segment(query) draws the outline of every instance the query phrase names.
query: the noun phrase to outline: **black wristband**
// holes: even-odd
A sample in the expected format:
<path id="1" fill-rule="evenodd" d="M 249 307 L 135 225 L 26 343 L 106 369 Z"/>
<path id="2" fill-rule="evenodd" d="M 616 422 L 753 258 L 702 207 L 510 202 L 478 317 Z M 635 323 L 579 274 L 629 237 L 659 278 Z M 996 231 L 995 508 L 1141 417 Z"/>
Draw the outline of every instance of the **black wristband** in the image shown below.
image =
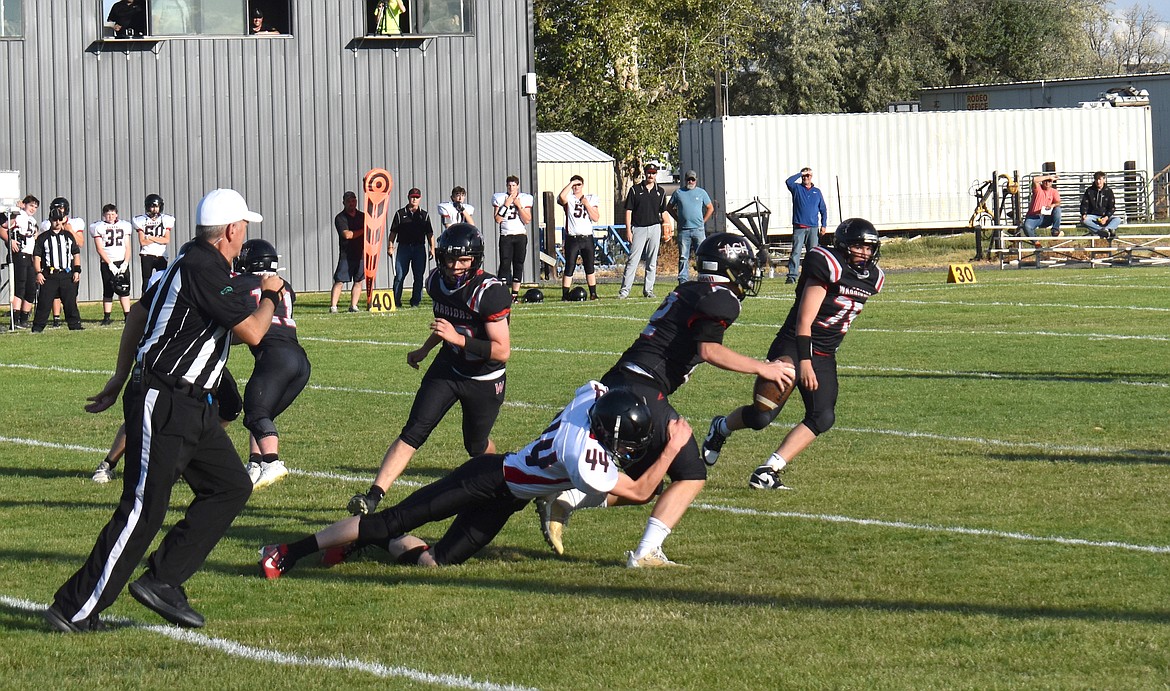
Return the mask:
<path id="1" fill-rule="evenodd" d="M 469 354 L 480 358 L 488 361 L 491 357 L 491 350 L 492 342 L 489 340 L 472 338 L 468 337 L 464 346 L 464 351 Z"/>
<path id="2" fill-rule="evenodd" d="M 813 356 L 812 343 L 812 336 L 796 336 L 798 356 L 799 360 L 811 360 Z"/>
<path id="3" fill-rule="evenodd" d="M 261 295 L 261 300 L 265 299 L 269 299 L 273 304 L 274 309 L 278 308 L 281 303 L 281 297 L 279 291 L 269 290 L 262 290 Z"/>
<path id="4" fill-rule="evenodd" d="M 72 269 L 73 273 L 80 275 L 82 272 L 82 267 L 80 266 L 74 266 Z"/>

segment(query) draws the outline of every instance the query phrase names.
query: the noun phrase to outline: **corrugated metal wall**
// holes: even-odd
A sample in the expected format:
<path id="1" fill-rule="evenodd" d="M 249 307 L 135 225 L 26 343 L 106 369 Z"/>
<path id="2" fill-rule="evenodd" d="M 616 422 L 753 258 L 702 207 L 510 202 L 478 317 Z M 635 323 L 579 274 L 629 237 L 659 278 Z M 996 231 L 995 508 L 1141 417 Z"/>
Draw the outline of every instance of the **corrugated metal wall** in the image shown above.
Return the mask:
<path id="1" fill-rule="evenodd" d="M 1154 73 L 1143 75 L 1112 76 L 1093 78 L 1021 82 L 1010 84 L 976 85 L 923 89 L 920 93 L 920 108 L 924 111 L 974 110 L 968 104 L 969 97 L 972 104 L 989 109 L 1012 109 L 1066 107 L 1077 107 L 1079 103 L 1097 100 L 1100 94 L 1112 88 L 1134 87 L 1148 90 L 1150 96 L 1151 118 L 1154 141 L 1153 172 L 1157 172 L 1170 165 L 1170 73 Z"/>
<path id="2" fill-rule="evenodd" d="M 884 228 L 952 227 L 965 225 L 975 204 L 970 193 L 974 181 L 987 179 L 993 171 L 1026 173 L 1038 170 L 1045 161 L 1053 161 L 1064 171 L 1121 170 L 1130 159 L 1149 176 L 1153 158 L 1149 108 L 1072 109 L 766 116 L 685 121 L 680 124 L 680 152 L 683 169 L 693 168 L 712 197 L 726 201 L 719 206 L 716 227 L 724 227 L 726 210 L 738 208 L 757 196 L 772 211 L 771 230 L 791 232 L 791 199 L 784 180 L 807 165 L 814 169 L 814 184 L 821 188 L 828 206 L 830 230 L 844 217 L 861 216 Z M 1091 133 L 1096 146 L 1085 146 L 1086 133 Z"/>
<path id="3" fill-rule="evenodd" d="M 394 176 L 393 205 L 402 206 L 410 186 L 421 187 L 428 210 L 447 198 L 453 185 L 463 185 L 490 242 L 486 266 L 495 270 L 497 251 L 489 199 L 510 173 L 520 176 L 522 189 L 535 189 L 535 103 L 520 93 L 521 74 L 534 71 L 532 15 L 528 0 L 495 0 L 476 2 L 475 35 L 410 41 L 356 40 L 365 32 L 363 0 L 293 3 L 294 35 L 269 38 L 171 39 L 104 53 L 96 42 L 103 21 L 98 4 L 64 0 L 27 1 L 24 39 L 0 41 L 0 49 L 10 100 L 0 111 L 0 169 L 20 169 L 24 188 L 46 203 L 56 195 L 70 198 L 75 214 L 93 222 L 105 202 L 117 203 L 124 219 L 141 212 L 144 196 L 157 191 L 179 221 L 171 253 L 193 235 L 193 207 L 206 191 L 218 186 L 237 188 L 266 221 L 253 228 L 280 248 L 289 279 L 299 291 L 328 290 L 338 249 L 331 223 L 346 189 L 358 190 L 366 170 L 385 166 Z M 101 299 L 96 253 L 86 241 L 82 299 Z M 383 262 L 378 285 L 387 285 L 388 270 Z M 532 257 L 527 278 L 535 275 L 536 259 Z"/>

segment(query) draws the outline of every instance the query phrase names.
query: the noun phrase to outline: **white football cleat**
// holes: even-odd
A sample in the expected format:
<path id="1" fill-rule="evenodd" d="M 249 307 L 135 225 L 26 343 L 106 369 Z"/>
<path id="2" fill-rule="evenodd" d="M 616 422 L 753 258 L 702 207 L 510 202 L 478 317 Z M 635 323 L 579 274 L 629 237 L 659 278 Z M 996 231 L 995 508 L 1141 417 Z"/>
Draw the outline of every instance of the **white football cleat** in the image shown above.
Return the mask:
<path id="1" fill-rule="evenodd" d="M 266 464 L 262 464 L 262 470 L 258 478 L 254 483 L 254 489 L 262 489 L 282 479 L 290 473 L 281 459 Z"/>
<path id="2" fill-rule="evenodd" d="M 640 558 L 635 558 L 633 551 L 627 552 L 627 568 L 649 568 L 683 566 L 666 557 L 660 546 Z"/>
<path id="3" fill-rule="evenodd" d="M 262 472 L 262 466 L 260 462 L 251 461 L 246 464 L 246 471 L 253 485 L 255 485 L 259 478 Z"/>

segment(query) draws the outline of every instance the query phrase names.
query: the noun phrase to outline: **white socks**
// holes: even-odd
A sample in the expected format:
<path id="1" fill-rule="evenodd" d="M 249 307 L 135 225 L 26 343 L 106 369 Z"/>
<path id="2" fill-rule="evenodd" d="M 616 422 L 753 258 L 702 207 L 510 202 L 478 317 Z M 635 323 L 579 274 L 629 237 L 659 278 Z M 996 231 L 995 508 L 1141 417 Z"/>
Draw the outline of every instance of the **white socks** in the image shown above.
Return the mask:
<path id="1" fill-rule="evenodd" d="M 661 547 L 665 539 L 670 535 L 671 531 L 666 525 L 656 518 L 650 517 L 641 540 L 633 554 L 633 559 L 640 559 L 650 553 Z"/>
<path id="2" fill-rule="evenodd" d="M 787 461 L 777 453 L 773 453 L 765 464 L 778 472 L 784 469 L 787 464 Z"/>

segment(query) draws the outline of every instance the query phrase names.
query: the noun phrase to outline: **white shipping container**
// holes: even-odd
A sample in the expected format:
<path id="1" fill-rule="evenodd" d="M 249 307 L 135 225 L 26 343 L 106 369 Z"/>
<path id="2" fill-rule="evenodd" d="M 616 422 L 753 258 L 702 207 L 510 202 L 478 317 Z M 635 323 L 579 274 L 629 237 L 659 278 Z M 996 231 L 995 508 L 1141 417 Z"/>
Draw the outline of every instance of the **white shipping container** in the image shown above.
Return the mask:
<path id="1" fill-rule="evenodd" d="M 843 218 L 863 216 L 883 230 L 964 227 L 976 204 L 971 194 L 972 184 L 989 178 L 993 172 L 1026 174 L 1039 171 L 1044 162 L 1054 161 L 1058 171 L 1120 171 L 1129 160 L 1150 179 L 1153 159 L 1150 111 L 1149 107 L 1088 109 L 1064 108 L 970 111 L 756 116 L 681 121 L 679 127 L 681 168 L 697 170 L 700 183 L 717 204 L 716 228 L 730 227 L 723 215 L 758 198 L 772 211 L 769 235 L 791 233 L 791 198 L 784 181 L 807 165 L 814 170 L 814 183 L 821 189 L 828 207 L 829 231 Z"/>

